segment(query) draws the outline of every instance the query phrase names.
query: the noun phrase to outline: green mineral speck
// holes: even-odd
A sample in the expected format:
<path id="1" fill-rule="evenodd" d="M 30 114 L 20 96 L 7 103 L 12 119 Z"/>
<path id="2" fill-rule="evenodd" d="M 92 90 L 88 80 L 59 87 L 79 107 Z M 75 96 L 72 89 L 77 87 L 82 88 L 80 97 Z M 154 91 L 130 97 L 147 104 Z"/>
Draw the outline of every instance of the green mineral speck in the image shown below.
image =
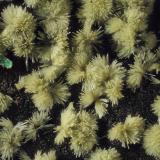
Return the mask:
<path id="1" fill-rule="evenodd" d="M 11 60 L 5 57 L 4 55 L 0 54 L 0 65 L 5 68 L 9 69 L 12 68 L 13 64 Z"/>

